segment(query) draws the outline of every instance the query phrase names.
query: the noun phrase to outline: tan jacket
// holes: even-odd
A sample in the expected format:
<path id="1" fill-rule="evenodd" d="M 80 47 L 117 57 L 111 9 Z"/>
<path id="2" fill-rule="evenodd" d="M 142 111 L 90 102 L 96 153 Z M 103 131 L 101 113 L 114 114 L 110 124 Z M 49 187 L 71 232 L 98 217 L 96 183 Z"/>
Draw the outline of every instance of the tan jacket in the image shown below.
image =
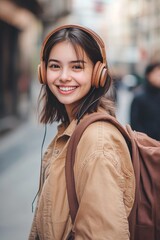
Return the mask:
<path id="1" fill-rule="evenodd" d="M 133 205 L 135 188 L 135 182 L 133 170 L 127 146 L 120 132 L 110 123 L 100 121 L 90 125 L 85 131 L 79 143 L 76 155 L 76 159 L 74 168 L 76 188 L 79 204 L 79 208 L 73 230 L 75 233 L 75 240 L 129 240 L 129 234 L 127 218 Z M 43 182 L 33 222 L 29 240 L 65 240 L 72 227 L 69 211 L 66 189 L 65 174 L 65 159 L 68 142 L 75 128 L 76 124 L 74 119 L 66 129 L 61 125 L 58 129 L 58 134 L 48 148 L 44 156 L 43 163 L 43 172 L 41 178 Z"/>

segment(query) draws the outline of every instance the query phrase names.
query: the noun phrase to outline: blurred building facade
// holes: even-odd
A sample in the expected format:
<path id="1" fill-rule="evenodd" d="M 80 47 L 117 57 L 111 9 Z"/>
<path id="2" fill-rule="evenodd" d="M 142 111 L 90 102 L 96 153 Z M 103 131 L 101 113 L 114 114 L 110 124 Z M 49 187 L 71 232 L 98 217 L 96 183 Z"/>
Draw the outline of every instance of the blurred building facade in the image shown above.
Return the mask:
<path id="1" fill-rule="evenodd" d="M 134 45 L 138 47 L 139 59 L 137 70 L 140 65 L 144 61 L 145 64 L 149 62 L 160 61 L 160 0 L 139 0 L 141 1 L 136 0 L 133 6 L 134 12 L 132 9 L 132 14 L 130 18 L 130 24 L 132 31 L 132 41 Z M 131 0 L 128 2 L 132 2 Z"/>
<path id="2" fill-rule="evenodd" d="M 121 75 L 128 73 L 132 73 L 136 72 L 142 74 L 145 67 L 148 62 L 153 61 L 160 60 L 160 0 L 122 0 L 120 1 L 110 1 L 106 6 L 106 17 L 104 21 L 106 22 L 107 37 L 109 53 L 109 58 L 113 63 L 115 67 L 115 73 L 119 71 Z"/>
<path id="3" fill-rule="evenodd" d="M 1 0 L 0 3 L 0 50 L 1 54 L 0 59 L 0 134 L 13 128 L 22 121 L 26 120 L 29 116 L 32 103 L 31 98 L 31 87 L 35 77 L 37 78 L 37 66 L 39 59 L 39 49 L 38 49 L 43 37 L 43 30 L 52 23 L 52 25 L 68 14 L 71 8 L 71 0 L 26 0 Z"/>

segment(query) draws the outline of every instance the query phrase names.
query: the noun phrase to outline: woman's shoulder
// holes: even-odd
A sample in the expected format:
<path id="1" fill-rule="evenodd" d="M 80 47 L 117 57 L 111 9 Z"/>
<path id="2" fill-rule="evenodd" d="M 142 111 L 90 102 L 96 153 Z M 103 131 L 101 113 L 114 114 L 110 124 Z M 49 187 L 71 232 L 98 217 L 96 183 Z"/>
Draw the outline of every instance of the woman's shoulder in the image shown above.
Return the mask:
<path id="1" fill-rule="evenodd" d="M 131 161 L 130 158 L 129 149 L 125 140 L 125 139 L 122 134 L 117 128 L 116 126 L 108 121 L 99 120 L 99 121 L 93 123 L 88 126 L 82 135 L 78 145 L 79 152 L 83 152 L 84 154 L 85 155 L 90 156 L 96 154 L 96 151 L 99 155 L 101 151 L 101 153 L 106 155 L 111 154 L 115 157 L 118 153 L 119 156 L 124 156 L 121 158 L 125 160 L 123 161 Z"/>
<path id="2" fill-rule="evenodd" d="M 94 139 L 101 136 L 106 138 L 114 136 L 118 138 L 122 138 L 122 135 L 115 125 L 106 120 L 99 120 L 95 122 L 90 124 L 86 129 L 84 133 L 84 136 L 89 138 L 91 140 L 96 140 Z"/>
<path id="3" fill-rule="evenodd" d="M 98 121 L 93 123 L 88 126 L 84 132 L 80 140 L 79 144 L 82 148 L 87 147 L 89 151 L 89 149 L 95 149 L 95 150 L 99 148 L 104 149 L 105 146 L 110 147 L 115 147 L 120 145 L 126 147 L 126 143 L 124 138 L 116 126 L 115 126 L 111 123 L 107 121 L 100 120 Z"/>

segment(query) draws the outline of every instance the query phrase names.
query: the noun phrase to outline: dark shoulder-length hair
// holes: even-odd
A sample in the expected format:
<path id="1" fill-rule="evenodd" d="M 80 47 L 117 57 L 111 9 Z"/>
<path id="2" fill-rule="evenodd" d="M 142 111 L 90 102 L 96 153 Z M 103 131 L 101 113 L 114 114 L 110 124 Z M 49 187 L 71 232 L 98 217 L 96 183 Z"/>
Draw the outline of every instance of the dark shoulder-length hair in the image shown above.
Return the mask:
<path id="1" fill-rule="evenodd" d="M 52 47 L 59 43 L 67 40 L 72 44 L 76 52 L 78 58 L 80 54 L 79 51 L 79 47 L 84 50 L 86 54 L 92 62 L 94 66 L 98 60 L 99 61 L 103 62 L 101 51 L 99 46 L 94 38 L 88 33 L 76 27 L 69 28 L 62 29 L 50 36 L 50 37 L 45 45 L 43 53 L 43 59 L 45 62 L 46 69 L 47 67 L 49 56 Z M 110 114 L 115 117 L 115 109 L 113 100 L 111 92 L 112 92 L 112 85 L 107 93 L 107 82 L 112 80 L 108 70 L 107 78 L 104 87 L 95 88 L 91 86 L 89 93 L 79 101 L 77 107 L 74 108 L 73 113 L 73 117 L 76 119 L 80 118 L 87 113 L 96 112 L 99 106 L 103 108 Z M 60 103 L 54 95 L 49 88 L 47 84 L 42 86 L 39 97 L 39 108 L 40 112 L 39 116 L 40 122 L 45 124 L 49 123 L 53 123 L 55 121 L 59 122 L 60 121 L 63 123 L 68 124 L 69 120 L 64 104 Z"/>

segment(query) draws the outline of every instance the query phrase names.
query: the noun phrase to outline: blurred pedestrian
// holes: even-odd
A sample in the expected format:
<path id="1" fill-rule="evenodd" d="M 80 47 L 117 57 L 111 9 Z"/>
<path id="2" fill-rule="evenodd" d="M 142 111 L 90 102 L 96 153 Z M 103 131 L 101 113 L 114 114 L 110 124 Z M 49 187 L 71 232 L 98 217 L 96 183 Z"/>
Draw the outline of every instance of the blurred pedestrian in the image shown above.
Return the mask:
<path id="1" fill-rule="evenodd" d="M 134 130 L 140 131 L 145 133 L 151 137 L 157 140 L 160 140 L 160 62 L 155 62 L 157 63 L 152 63 L 147 66 L 145 70 L 145 80 L 144 84 L 141 89 L 136 92 L 135 91 L 135 95 L 131 104 L 131 110 L 130 117 L 131 125 Z"/>
<path id="2" fill-rule="evenodd" d="M 128 222 L 128 217 L 134 202 L 135 181 L 133 169 L 128 148 L 122 135 L 117 128 L 108 122 L 101 121 L 93 123 L 87 128 L 82 136 L 77 149 L 74 170 L 76 189 L 79 205 L 78 213 L 77 213 L 75 222 L 72 226 L 67 196 L 65 176 L 65 161 L 68 142 L 78 123 L 83 118 L 96 112 L 100 112 L 109 114 L 115 117 L 115 111 L 113 103 L 106 93 L 111 85 L 111 78 L 107 64 L 104 44 L 102 40 L 96 33 L 89 29 L 81 26 L 73 25 L 67 25 L 56 29 L 48 35 L 43 44 L 41 54 L 41 63 L 39 69 L 40 82 L 43 83 L 42 94 L 43 107 L 40 117 L 40 122 L 46 124 L 56 121 L 61 122 L 56 136 L 49 146 L 44 156 L 42 164 L 40 186 L 37 206 L 29 239 L 32 240 L 66 240 L 71 231 L 74 233 L 76 240 L 99 239 L 118 239 L 129 240 L 130 236 Z"/>

